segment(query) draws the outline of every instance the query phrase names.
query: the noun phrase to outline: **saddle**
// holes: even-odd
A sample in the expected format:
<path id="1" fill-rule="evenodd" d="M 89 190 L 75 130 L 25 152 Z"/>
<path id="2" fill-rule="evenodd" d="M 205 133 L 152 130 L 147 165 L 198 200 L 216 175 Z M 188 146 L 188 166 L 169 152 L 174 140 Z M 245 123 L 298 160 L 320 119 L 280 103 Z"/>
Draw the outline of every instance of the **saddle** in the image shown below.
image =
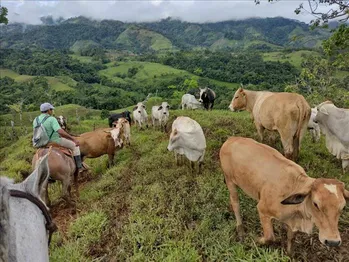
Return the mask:
<path id="1" fill-rule="evenodd" d="M 52 145 L 52 148 L 54 148 L 58 149 L 63 153 L 68 156 L 72 157 L 73 159 L 73 154 L 71 150 L 60 145 L 54 142 L 50 142 L 43 148 L 50 148 Z"/>

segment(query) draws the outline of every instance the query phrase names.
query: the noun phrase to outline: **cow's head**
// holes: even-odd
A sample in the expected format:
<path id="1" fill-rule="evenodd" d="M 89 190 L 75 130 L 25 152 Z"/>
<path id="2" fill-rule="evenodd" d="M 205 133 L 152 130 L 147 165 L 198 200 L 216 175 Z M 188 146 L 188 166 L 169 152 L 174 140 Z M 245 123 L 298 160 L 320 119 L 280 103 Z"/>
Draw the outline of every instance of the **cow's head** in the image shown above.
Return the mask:
<path id="1" fill-rule="evenodd" d="M 206 97 L 207 97 L 207 94 L 208 88 L 206 87 L 202 89 L 200 88 L 199 102 L 201 102 L 201 104 Z"/>
<path id="2" fill-rule="evenodd" d="M 177 140 L 178 140 L 180 136 L 178 130 L 175 128 L 173 128 L 171 133 L 170 136 L 169 143 L 167 148 L 170 152 L 171 151 L 174 149 L 174 145 Z"/>
<path id="3" fill-rule="evenodd" d="M 114 142 L 115 146 L 115 148 L 119 147 L 122 148 L 123 146 L 123 141 L 121 137 L 122 137 L 122 130 L 121 125 L 119 121 L 120 119 L 116 120 L 118 121 L 113 122 L 113 127 L 110 131 L 106 131 L 104 132 L 109 133 Z M 123 119 L 125 118 L 120 118 Z"/>
<path id="4" fill-rule="evenodd" d="M 317 113 L 314 119 L 315 124 L 316 123 L 321 122 L 328 117 L 329 113 L 327 109 L 329 108 L 327 107 L 334 107 L 334 104 L 330 101 L 325 101 L 316 107 Z"/>
<path id="5" fill-rule="evenodd" d="M 244 110 L 246 109 L 247 103 L 246 95 L 243 88 L 241 86 L 235 93 L 230 105 L 229 104 L 229 108 L 231 111 Z"/>
<path id="6" fill-rule="evenodd" d="M 66 129 L 66 118 L 63 116 L 61 115 L 56 118 L 58 122 L 62 129 Z"/>
<path id="7" fill-rule="evenodd" d="M 134 108 L 134 112 L 136 109 L 138 113 L 141 114 L 144 109 L 145 111 L 146 107 L 142 102 L 138 102 L 140 103 L 137 103 L 136 107 Z"/>
<path id="8" fill-rule="evenodd" d="M 319 230 L 319 240 L 324 244 L 331 247 L 335 247 L 341 245 L 341 238 L 338 229 L 338 222 L 340 214 L 346 203 L 346 200 L 349 201 L 349 191 L 346 190 L 343 183 L 335 179 L 327 179 L 321 178 L 315 180 L 313 184 L 309 186 L 308 192 L 302 192 L 292 195 L 281 202 L 282 204 L 287 205 L 299 204 L 304 202 L 304 210 L 307 216 L 309 216 L 315 224 Z"/>
<path id="9" fill-rule="evenodd" d="M 166 102 L 162 102 L 161 106 L 159 106 L 158 111 L 162 111 L 162 114 L 166 116 L 169 116 L 169 109 L 170 107 L 168 103 Z"/>

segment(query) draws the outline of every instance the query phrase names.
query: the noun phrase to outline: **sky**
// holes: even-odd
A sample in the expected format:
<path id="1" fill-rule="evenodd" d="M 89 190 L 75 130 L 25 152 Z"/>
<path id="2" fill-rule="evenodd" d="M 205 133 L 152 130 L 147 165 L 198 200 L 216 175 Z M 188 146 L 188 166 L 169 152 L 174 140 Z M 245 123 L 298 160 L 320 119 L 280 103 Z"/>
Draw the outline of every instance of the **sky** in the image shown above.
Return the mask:
<path id="1" fill-rule="evenodd" d="M 119 20 L 125 22 L 138 22 L 155 21 L 169 17 L 178 18 L 184 21 L 195 22 L 212 22 L 243 19 L 254 17 L 273 17 L 280 16 L 299 20 L 305 22 L 309 22 L 315 17 L 305 12 L 296 16 L 294 12 L 300 3 L 304 3 L 304 7 L 308 5 L 308 1 L 296 0 L 282 0 L 270 3 L 266 0 L 261 0 L 260 4 L 256 5 L 254 0 L 156 0 L 117 0 L 113 1 L 105 0 L 101 0 L 97 1 L 93 0 L 82 1 L 60 0 L 39 1 L 35 0 L 18 0 L 8 1 L 0 0 L 2 5 L 8 8 L 8 18 L 10 22 L 22 22 L 30 24 L 41 24 L 40 17 L 52 15 L 55 18 L 62 17 L 66 19 L 71 17 L 82 16 L 98 20 L 107 19 Z M 325 10 L 328 8 L 322 5 L 321 10 Z"/>

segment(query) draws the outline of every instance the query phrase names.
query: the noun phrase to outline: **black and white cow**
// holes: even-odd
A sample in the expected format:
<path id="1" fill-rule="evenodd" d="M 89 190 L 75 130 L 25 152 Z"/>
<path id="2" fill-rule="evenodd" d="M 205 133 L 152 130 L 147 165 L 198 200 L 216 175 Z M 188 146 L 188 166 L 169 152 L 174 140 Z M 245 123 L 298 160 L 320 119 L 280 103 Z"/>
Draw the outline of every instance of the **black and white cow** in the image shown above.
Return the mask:
<path id="1" fill-rule="evenodd" d="M 200 88 L 200 95 L 199 102 L 203 103 L 205 109 L 208 110 L 212 110 L 216 96 L 215 92 L 211 89 L 207 87 L 206 87 L 203 89 Z"/>
<path id="2" fill-rule="evenodd" d="M 108 119 L 109 127 L 112 127 L 113 122 L 117 121 L 120 118 L 124 118 L 129 121 L 130 126 L 131 125 L 131 121 L 132 121 L 131 117 L 131 113 L 127 110 L 125 111 L 124 112 L 110 115 Z"/>

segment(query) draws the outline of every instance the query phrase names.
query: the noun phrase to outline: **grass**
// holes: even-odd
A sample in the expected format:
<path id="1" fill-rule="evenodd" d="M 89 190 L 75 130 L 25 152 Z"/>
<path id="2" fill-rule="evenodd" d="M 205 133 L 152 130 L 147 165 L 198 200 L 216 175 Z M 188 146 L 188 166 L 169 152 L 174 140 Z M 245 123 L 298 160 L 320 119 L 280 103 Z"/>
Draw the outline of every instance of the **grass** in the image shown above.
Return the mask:
<path id="1" fill-rule="evenodd" d="M 272 61 L 289 62 L 293 65 L 298 68 L 301 68 L 301 64 L 303 59 L 302 55 L 318 55 L 320 54 L 315 51 L 302 50 L 298 51 L 294 51 L 290 53 L 277 52 L 273 52 L 263 53 L 263 57 L 264 61 Z"/>
<path id="2" fill-rule="evenodd" d="M 52 77 L 46 76 L 48 77 L 45 77 L 48 81 L 49 86 L 53 89 L 58 92 L 61 91 L 70 91 L 74 89 L 71 87 L 76 85 L 76 81 L 71 78 L 67 76 L 62 76 Z M 8 69 L 0 69 L 0 77 L 5 77 L 5 76 L 9 77 L 13 79 L 17 82 L 23 83 L 31 80 L 36 76 L 25 75 L 21 75 L 12 70 Z"/>
<path id="3" fill-rule="evenodd" d="M 107 156 L 87 161 L 92 169 L 92 181 L 80 185 L 80 198 L 77 204 L 78 213 L 72 215 L 68 209 L 53 209 L 54 219 L 59 225 L 59 234 L 55 234 L 50 250 L 50 261 L 291 261 L 283 250 L 285 233 L 280 224 L 276 223 L 276 235 L 278 243 L 270 247 L 261 247 L 256 244 L 255 239 L 262 233 L 255 202 L 240 191 L 241 211 L 248 236 L 243 242 L 238 242 L 235 227 L 235 218 L 229 207 L 229 196 L 220 167 L 218 153 L 221 146 L 228 137 L 233 135 L 257 138 L 256 130 L 247 112 L 233 113 L 225 110 L 203 111 L 187 111 L 171 110 L 170 115 L 186 115 L 196 120 L 203 128 L 207 142 L 207 150 L 204 163 L 204 170 L 201 175 L 191 174 L 188 165 L 176 166 L 173 154 L 167 151 L 168 134 L 150 128 L 139 132 L 138 127 L 132 126 L 131 146 L 118 151 L 116 157 L 116 166 L 106 170 Z M 312 143 L 308 133 L 303 143 L 299 163 L 311 177 L 340 177 L 341 163 L 326 151 L 324 138 L 317 144 Z M 0 150 L 0 155 L 6 156 L 5 165 L 1 162 L 4 174 L 11 176 L 17 175 L 21 170 L 28 171 L 28 166 L 19 161 L 26 161 L 31 159 L 33 152 L 27 140 L 30 136 L 22 138 L 9 147 Z M 299 234 L 295 246 L 295 260 L 306 261 L 321 261 L 340 260 L 344 251 L 329 250 L 319 245 L 316 253 L 310 250 L 309 237 Z M 72 126 L 73 131 L 77 133 L 92 130 L 93 126 L 106 126 L 107 122 L 96 117 Z M 349 225 L 349 210 L 345 209 L 340 219 L 340 229 L 343 233 Z M 267 132 L 266 142 L 281 150 L 281 142 L 272 142 L 277 135 Z M 74 104 L 65 107 L 70 114 L 67 119 L 74 117 Z M 54 187 L 50 191 L 53 198 L 58 197 L 58 188 Z M 318 244 L 318 237 L 313 235 L 314 246 Z M 343 177 L 342 181 L 349 185 L 349 177 Z M 343 241 L 343 245 L 348 246 L 348 235 Z"/>

